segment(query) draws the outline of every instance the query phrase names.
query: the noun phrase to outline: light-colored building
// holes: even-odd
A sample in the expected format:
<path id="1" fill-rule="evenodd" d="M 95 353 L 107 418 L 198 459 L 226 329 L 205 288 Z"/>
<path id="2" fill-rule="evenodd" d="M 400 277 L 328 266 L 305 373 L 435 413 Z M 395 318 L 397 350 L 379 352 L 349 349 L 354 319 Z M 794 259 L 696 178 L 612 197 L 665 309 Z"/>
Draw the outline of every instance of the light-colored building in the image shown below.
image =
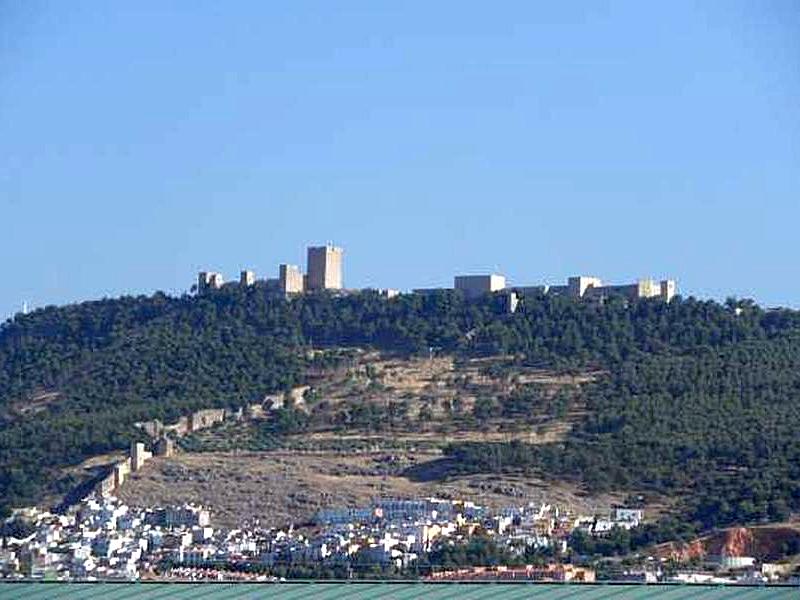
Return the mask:
<path id="1" fill-rule="evenodd" d="M 599 277 L 581 275 L 568 278 L 566 285 L 516 286 L 512 288 L 515 292 L 525 295 L 556 295 L 565 294 L 571 297 L 589 299 L 601 302 L 613 296 L 626 298 L 630 300 L 641 299 L 660 298 L 668 302 L 677 294 L 677 284 L 675 280 L 668 279 L 659 281 L 651 279 L 640 279 L 633 283 L 627 284 L 604 284 Z"/>
<path id="2" fill-rule="evenodd" d="M 670 302 L 677 293 L 677 281 L 670 279 L 660 281 L 660 295 L 666 302 Z"/>
<path id="3" fill-rule="evenodd" d="M 358 291 L 365 293 L 373 293 L 378 295 L 383 298 L 387 299 L 391 299 L 397 297 L 401 295 L 401 291 L 399 289 L 385 288 L 365 288 Z"/>
<path id="4" fill-rule="evenodd" d="M 651 279 L 641 279 L 632 284 L 588 286 L 581 297 L 585 297 L 602 300 L 611 296 L 620 296 L 625 297 L 631 300 L 660 298 L 668 302 L 676 295 L 677 285 L 674 280 L 666 280 L 658 281 Z M 579 278 L 570 278 L 570 283 L 574 279 Z"/>
<path id="5" fill-rule="evenodd" d="M 145 450 L 145 444 L 141 442 L 133 442 L 131 449 L 131 471 L 137 471 L 142 468 L 146 461 L 152 458 L 152 453 Z"/>
<path id="6" fill-rule="evenodd" d="M 317 247 L 309 247 L 307 251 L 307 278 L 306 289 L 311 291 L 320 290 L 339 290 L 343 288 L 342 266 L 343 252 L 342 248 L 328 245 Z"/>
<path id="7" fill-rule="evenodd" d="M 242 270 L 240 274 L 240 285 L 244 287 L 248 287 L 254 285 L 256 282 L 256 276 L 254 272 L 250 270 Z"/>
<path id="8" fill-rule="evenodd" d="M 514 286 L 510 289 L 519 295 L 526 296 L 542 296 L 551 293 L 555 293 L 555 290 L 550 290 L 555 286 L 553 286 L 542 284 L 544 285 Z M 561 287 L 566 289 L 565 286 L 556 286 L 554 287 Z"/>
<path id="9" fill-rule="evenodd" d="M 570 296 L 579 298 L 583 297 L 587 290 L 599 288 L 603 287 L 601 279 L 593 276 L 576 276 L 568 278 L 567 288 Z"/>
<path id="10" fill-rule="evenodd" d="M 644 509 L 617 507 L 613 509 L 611 517 L 613 521 L 617 522 L 624 521 L 633 523 L 634 525 L 638 525 L 644 518 Z"/>
<path id="11" fill-rule="evenodd" d="M 209 272 L 203 271 L 198 274 L 198 280 L 197 289 L 200 294 L 210 289 L 219 289 L 224 285 L 224 280 L 221 274 L 217 272 Z"/>
<path id="12" fill-rule="evenodd" d="M 454 279 L 454 285 L 455 289 L 462 291 L 467 298 L 476 298 L 488 293 L 499 291 L 505 289 L 506 285 L 506 280 L 503 275 L 495 274 L 490 274 L 486 275 L 478 275 L 456 276 Z"/>
<path id="13" fill-rule="evenodd" d="M 516 313 L 519 303 L 519 295 L 514 291 L 507 291 L 503 296 L 503 309 L 506 313 L 511 314 Z"/>
<path id="14" fill-rule="evenodd" d="M 279 278 L 278 283 L 280 292 L 284 294 L 289 294 L 302 293 L 304 290 L 304 277 L 297 265 L 281 264 L 279 267 Z"/>

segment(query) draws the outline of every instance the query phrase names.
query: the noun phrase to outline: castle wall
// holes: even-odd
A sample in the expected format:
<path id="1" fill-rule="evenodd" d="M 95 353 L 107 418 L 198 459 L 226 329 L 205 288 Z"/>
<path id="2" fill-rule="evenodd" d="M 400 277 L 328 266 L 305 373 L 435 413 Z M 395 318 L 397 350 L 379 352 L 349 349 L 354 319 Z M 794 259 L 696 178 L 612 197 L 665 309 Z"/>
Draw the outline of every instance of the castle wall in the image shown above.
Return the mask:
<path id="1" fill-rule="evenodd" d="M 190 415 L 188 423 L 188 432 L 193 432 L 210 427 L 217 423 L 223 422 L 225 417 L 225 413 L 224 409 L 206 409 L 197 411 L 191 415 Z"/>

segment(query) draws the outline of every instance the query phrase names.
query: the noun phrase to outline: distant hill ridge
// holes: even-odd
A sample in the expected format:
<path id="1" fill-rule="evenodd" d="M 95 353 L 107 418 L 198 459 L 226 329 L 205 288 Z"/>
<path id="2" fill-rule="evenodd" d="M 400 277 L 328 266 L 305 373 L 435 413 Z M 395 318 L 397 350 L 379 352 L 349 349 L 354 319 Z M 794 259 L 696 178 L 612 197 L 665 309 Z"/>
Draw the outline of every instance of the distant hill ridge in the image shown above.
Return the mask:
<path id="1" fill-rule="evenodd" d="M 270 393 L 304 383 L 310 347 L 372 347 L 403 354 L 427 354 L 431 347 L 442 353 L 468 356 L 515 355 L 520 363 L 568 371 L 598 366 L 610 374 L 587 389 L 587 417 L 564 444 L 535 449 L 522 444 L 454 447 L 450 451 L 464 471 L 508 466 L 512 453 L 516 466 L 574 477 L 597 489 L 650 489 L 685 492 L 696 501 L 686 512 L 703 525 L 779 518 L 800 507 L 797 438 L 800 399 L 800 313 L 788 310 L 766 311 L 748 301 L 722 303 L 676 298 L 671 302 L 609 300 L 603 304 L 578 302 L 566 297 L 525 296 L 516 314 L 507 314 L 501 299 L 490 296 L 470 302 L 447 290 L 428 296 L 404 295 L 390 299 L 369 292 L 338 298 L 322 294 L 302 296 L 289 301 L 271 298 L 260 289 L 230 288 L 199 296 L 169 297 L 161 293 L 41 309 L 0 326 L 0 502 L 3 509 L 36 501 L 47 491 L 59 491 L 74 482 L 58 480 L 58 469 L 93 455 L 126 447 L 136 434 L 133 423 L 156 418 L 171 422 L 197 408 L 241 406 Z M 707 500 L 700 492 L 700 482 L 714 493 Z"/>

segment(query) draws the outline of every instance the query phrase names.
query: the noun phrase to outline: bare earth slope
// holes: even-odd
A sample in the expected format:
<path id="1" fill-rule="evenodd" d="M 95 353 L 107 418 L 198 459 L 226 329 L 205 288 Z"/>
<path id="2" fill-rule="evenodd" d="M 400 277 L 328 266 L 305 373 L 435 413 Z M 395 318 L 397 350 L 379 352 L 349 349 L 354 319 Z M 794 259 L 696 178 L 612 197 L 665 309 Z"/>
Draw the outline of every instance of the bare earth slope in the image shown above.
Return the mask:
<path id="1" fill-rule="evenodd" d="M 333 366 L 310 373 L 310 388 L 304 386 L 298 393 L 268 398 L 252 412 L 264 417 L 229 423 L 194 434 L 184 445 L 185 451 L 170 458 L 155 458 L 127 480 L 119 494 L 127 503 L 142 505 L 195 502 L 210 506 L 218 523 L 230 525 L 253 519 L 275 526 L 305 522 L 321 507 L 362 505 L 377 497 L 408 497 L 433 496 L 468 499 L 492 506 L 548 501 L 591 512 L 607 508 L 616 499 L 609 496 L 587 498 L 573 485 L 507 475 L 446 476 L 441 448 L 449 442 L 470 440 L 501 441 L 516 439 L 529 443 L 547 443 L 562 439 L 582 413 L 581 387 L 599 374 L 564 375 L 515 365 L 507 358 L 455 362 L 452 358 L 414 359 L 387 358 L 374 353 L 357 353 Z M 269 425 L 277 405 L 288 403 L 309 415 L 312 425 L 304 433 L 279 436 L 277 446 L 265 447 L 259 434 Z M 503 400 L 531 393 L 521 413 L 510 415 L 500 407 Z M 383 421 L 367 424 L 355 416 L 367 405 L 382 411 Z M 491 415 L 483 415 L 475 405 L 489 402 Z"/>
<path id="2" fill-rule="evenodd" d="M 408 465 L 434 462 L 440 458 L 437 453 L 416 453 L 413 457 L 379 453 L 348 456 L 275 451 L 270 452 L 189 453 L 169 458 L 155 458 L 140 472 L 132 475 L 119 495 L 125 502 L 136 505 L 179 504 L 188 501 L 210 506 L 216 524 L 231 526 L 256 519 L 268 526 L 284 526 L 290 523 L 301 524 L 309 519 L 321 507 L 363 505 L 376 497 L 422 497 L 469 498 L 476 502 L 497 507 L 532 501 L 555 502 L 591 512 L 606 508 L 619 499 L 611 496 L 585 497 L 571 485 L 554 485 L 534 478 L 482 476 L 457 477 L 446 480 L 417 481 L 402 475 Z"/>

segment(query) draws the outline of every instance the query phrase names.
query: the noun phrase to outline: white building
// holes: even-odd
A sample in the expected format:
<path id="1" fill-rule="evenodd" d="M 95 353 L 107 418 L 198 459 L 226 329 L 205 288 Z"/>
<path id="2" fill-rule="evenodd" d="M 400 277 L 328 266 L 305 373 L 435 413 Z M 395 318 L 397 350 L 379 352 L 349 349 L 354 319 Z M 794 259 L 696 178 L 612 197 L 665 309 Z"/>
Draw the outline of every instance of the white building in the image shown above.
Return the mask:
<path id="1" fill-rule="evenodd" d="M 454 279 L 454 288 L 463 292 L 465 297 L 470 299 L 479 297 L 485 294 L 491 293 L 505 289 L 506 285 L 506 279 L 503 275 L 495 274 L 490 274 L 486 275 L 470 275 L 456 276 Z"/>

